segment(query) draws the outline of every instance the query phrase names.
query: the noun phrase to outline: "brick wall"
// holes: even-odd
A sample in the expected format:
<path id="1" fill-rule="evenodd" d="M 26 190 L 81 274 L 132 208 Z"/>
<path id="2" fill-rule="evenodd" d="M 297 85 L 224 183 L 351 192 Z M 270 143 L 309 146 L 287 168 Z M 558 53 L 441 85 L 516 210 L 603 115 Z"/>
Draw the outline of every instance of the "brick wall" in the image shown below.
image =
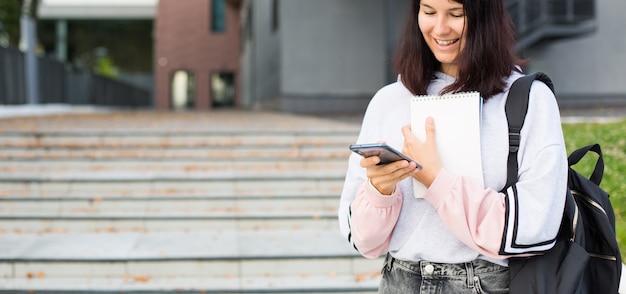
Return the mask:
<path id="1" fill-rule="evenodd" d="M 240 105 L 240 31 L 239 8 L 237 2 L 227 1 L 226 12 L 226 32 L 216 33 L 211 30 L 211 0 L 159 0 L 154 28 L 155 46 L 155 108 L 164 110 L 171 108 L 171 76 L 177 70 L 186 70 L 192 72 L 195 77 L 195 108 L 200 110 L 211 109 L 210 74 L 216 72 L 231 72 L 235 74 L 236 97 L 235 104 Z"/>

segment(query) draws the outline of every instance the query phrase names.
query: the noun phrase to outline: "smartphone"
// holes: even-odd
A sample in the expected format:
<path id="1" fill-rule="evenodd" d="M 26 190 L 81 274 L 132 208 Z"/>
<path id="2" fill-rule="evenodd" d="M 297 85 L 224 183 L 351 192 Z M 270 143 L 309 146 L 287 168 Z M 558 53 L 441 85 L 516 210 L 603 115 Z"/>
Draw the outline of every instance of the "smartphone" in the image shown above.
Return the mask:
<path id="1" fill-rule="evenodd" d="M 375 156 L 380 156 L 380 161 L 378 165 L 386 164 L 400 160 L 405 160 L 416 163 L 417 169 L 422 169 L 422 165 L 414 160 L 403 154 L 399 151 L 384 143 L 374 143 L 370 144 L 364 144 L 350 145 L 350 150 L 364 157 Z"/>

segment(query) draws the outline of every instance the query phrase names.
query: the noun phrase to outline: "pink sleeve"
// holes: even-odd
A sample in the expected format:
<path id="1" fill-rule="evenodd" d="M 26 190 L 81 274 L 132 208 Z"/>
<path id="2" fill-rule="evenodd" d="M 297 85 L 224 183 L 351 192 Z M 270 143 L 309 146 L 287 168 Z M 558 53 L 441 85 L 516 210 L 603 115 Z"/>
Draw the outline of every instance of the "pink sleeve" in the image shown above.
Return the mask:
<path id="1" fill-rule="evenodd" d="M 387 252 L 392 233 L 399 216 L 402 204 L 402 196 L 399 188 L 390 196 L 381 195 L 367 180 L 360 187 L 351 205 L 351 213 L 350 224 L 353 241 L 355 246 L 362 255 L 368 258 L 376 258 Z"/>
<path id="2" fill-rule="evenodd" d="M 436 209 L 444 222 L 452 233 L 464 243 L 484 255 L 489 257 L 501 259 L 505 257 L 498 254 L 501 246 L 505 224 L 505 213 L 506 207 L 504 195 L 492 189 L 485 189 L 472 181 L 459 176 L 455 177 L 444 170 L 441 171 L 424 196 Z"/>

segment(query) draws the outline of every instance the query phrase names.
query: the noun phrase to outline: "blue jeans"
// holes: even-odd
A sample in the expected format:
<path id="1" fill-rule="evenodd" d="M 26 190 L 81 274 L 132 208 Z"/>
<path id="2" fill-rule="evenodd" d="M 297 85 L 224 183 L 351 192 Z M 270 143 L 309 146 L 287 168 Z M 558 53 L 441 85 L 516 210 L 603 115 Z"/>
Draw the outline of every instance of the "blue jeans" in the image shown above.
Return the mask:
<path id="1" fill-rule="evenodd" d="M 414 262 L 398 260 L 387 254 L 383 268 L 379 292 L 384 294 L 411 293 L 429 294 L 490 293 L 508 293 L 509 275 L 509 268 L 483 260 L 477 259 L 470 262 L 454 264 L 436 263 L 425 261 Z"/>

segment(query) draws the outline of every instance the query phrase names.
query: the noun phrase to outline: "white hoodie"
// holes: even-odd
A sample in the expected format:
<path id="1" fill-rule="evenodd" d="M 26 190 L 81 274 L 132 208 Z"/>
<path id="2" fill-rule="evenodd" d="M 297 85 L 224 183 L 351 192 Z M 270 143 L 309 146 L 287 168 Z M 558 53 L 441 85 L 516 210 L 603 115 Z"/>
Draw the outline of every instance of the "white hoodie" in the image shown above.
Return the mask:
<path id="1" fill-rule="evenodd" d="M 366 257 L 374 258 L 388 252 L 396 258 L 409 261 L 427 260 L 432 262 L 455 263 L 465 262 L 480 258 L 504 265 L 509 255 L 544 250 L 552 247 L 560 224 L 567 185 L 567 161 L 558 107 L 552 91 L 542 82 L 533 82 L 528 110 L 522 130 L 520 148 L 518 153 L 519 171 L 518 182 L 504 193 L 500 192 L 506 183 L 508 147 L 508 126 L 504 108 L 509 86 L 522 74 L 515 72 L 508 77 L 505 91 L 486 100 L 483 106 L 481 126 L 481 145 L 484 185 L 442 170 L 421 200 L 413 197 L 411 177 L 401 181 L 392 196 L 383 196 L 369 184 L 364 170 L 359 163 L 362 158 L 355 154 L 351 155 L 338 213 L 341 233 Z M 413 95 L 398 81 L 379 90 L 369 103 L 356 144 L 384 141 L 400 151 L 403 145 L 402 126 L 410 124 L 410 99 Z M 438 71 L 428 87 L 428 95 L 436 95 L 455 79 Z"/>

